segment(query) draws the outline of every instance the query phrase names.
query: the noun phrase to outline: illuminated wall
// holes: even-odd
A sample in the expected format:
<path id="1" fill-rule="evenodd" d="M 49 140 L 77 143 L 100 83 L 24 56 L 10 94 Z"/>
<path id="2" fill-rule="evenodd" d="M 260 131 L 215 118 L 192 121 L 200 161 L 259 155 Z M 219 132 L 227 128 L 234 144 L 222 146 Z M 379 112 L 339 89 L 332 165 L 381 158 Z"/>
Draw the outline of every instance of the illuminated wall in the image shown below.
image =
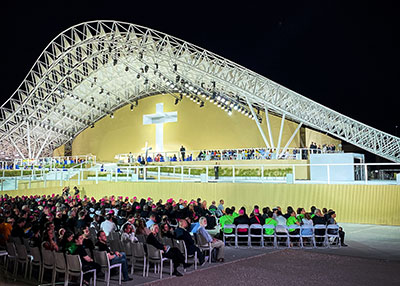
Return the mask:
<path id="1" fill-rule="evenodd" d="M 230 116 L 212 103 L 206 101 L 203 108 L 185 97 L 178 105 L 174 104 L 175 98 L 170 95 L 159 95 L 146 98 L 139 101 L 139 105 L 131 112 L 129 104 L 116 111 L 113 120 L 108 116 L 95 123 L 95 127 L 87 129 L 77 136 L 72 145 L 72 155 L 90 154 L 97 155 L 97 161 L 111 161 L 117 153 L 139 153 L 148 141 L 150 147 L 155 147 L 155 125 L 143 125 L 143 115 L 155 113 L 157 103 L 164 103 L 164 112 L 178 111 L 178 122 L 164 124 L 164 151 L 178 150 L 182 144 L 187 150 L 216 149 L 250 147 L 263 147 L 265 144 L 254 121 L 236 111 Z M 281 148 L 285 145 L 296 128 L 298 124 L 286 120 L 282 139 Z M 274 116 L 270 116 L 275 146 L 278 140 L 281 118 Z M 297 134 L 289 147 L 300 147 L 300 135 Z M 268 139 L 268 133 L 265 121 L 265 116 L 262 112 L 263 120 L 262 127 Z"/>
<path id="2" fill-rule="evenodd" d="M 207 200 L 208 204 L 213 200 L 225 199 L 225 206 L 235 205 L 237 209 L 244 205 L 250 211 L 255 204 L 261 207 L 268 206 L 272 207 L 279 206 L 284 210 L 287 206 L 304 207 L 308 212 L 312 205 L 321 208 L 325 207 L 336 211 L 338 222 L 344 222 L 393 225 L 400 225 L 400 186 L 392 185 L 343 185 L 295 184 L 270 184 L 210 183 L 168 183 L 120 182 L 116 183 L 110 182 L 101 182 L 97 185 L 93 182 L 86 181 L 80 187 L 82 195 L 94 196 L 97 200 L 104 196 L 114 195 L 132 198 L 134 196 L 146 198 L 150 196 L 157 200 L 161 198 L 164 202 L 171 197 L 177 200 L 181 198 L 187 200 L 201 198 Z M 20 195 L 37 195 L 57 193 L 61 193 L 62 186 L 57 182 L 48 182 L 47 188 L 42 188 L 43 183 L 32 182 L 32 188 L 28 190 L 28 183 L 19 185 L 19 190 L 3 192 L 13 196 Z M 69 182 L 71 188 L 77 184 L 76 180 Z"/>

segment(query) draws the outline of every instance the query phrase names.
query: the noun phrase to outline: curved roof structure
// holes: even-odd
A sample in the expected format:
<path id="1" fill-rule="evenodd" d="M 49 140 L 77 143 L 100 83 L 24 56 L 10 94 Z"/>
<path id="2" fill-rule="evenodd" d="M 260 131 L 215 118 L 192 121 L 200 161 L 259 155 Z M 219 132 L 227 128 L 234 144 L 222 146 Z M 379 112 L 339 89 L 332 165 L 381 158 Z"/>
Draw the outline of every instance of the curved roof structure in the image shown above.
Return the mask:
<path id="1" fill-rule="evenodd" d="M 392 161 L 400 162 L 400 139 L 354 120 L 313 101 L 233 62 L 184 41 L 163 33 L 137 25 L 115 21 L 94 21 L 80 24 L 72 27 L 59 34 L 43 51 L 22 83 L 7 101 L 0 107 L 0 157 L 36 158 L 45 155 L 50 155 L 55 148 L 70 141 L 78 134 L 105 116 L 112 115 L 113 111 L 127 104 L 133 108 L 139 99 L 151 95 L 163 93 L 170 94 L 180 101 L 185 95 L 202 105 L 207 100 L 217 100 L 225 111 L 248 113 L 258 124 L 261 119 L 254 109 L 264 110 L 324 132 Z M 267 147 L 274 147 L 272 139 L 268 140 L 263 136 Z"/>

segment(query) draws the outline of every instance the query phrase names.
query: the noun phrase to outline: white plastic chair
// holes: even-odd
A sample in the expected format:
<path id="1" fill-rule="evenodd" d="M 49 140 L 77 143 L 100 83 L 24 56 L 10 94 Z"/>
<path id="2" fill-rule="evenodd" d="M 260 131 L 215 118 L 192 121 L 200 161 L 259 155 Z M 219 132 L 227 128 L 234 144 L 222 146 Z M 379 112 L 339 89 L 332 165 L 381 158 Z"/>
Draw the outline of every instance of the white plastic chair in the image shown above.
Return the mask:
<path id="1" fill-rule="evenodd" d="M 133 269 L 137 262 L 143 262 L 143 277 L 145 277 L 146 273 L 147 259 L 143 243 L 139 242 L 132 244 L 133 256 L 133 267 L 132 265 Z"/>
<path id="2" fill-rule="evenodd" d="M 47 250 L 43 248 L 42 249 L 42 270 L 40 278 L 40 284 L 42 284 L 44 275 L 44 273 L 46 269 L 51 270 L 52 276 L 55 269 L 55 261 L 53 251 Z"/>
<path id="3" fill-rule="evenodd" d="M 189 263 L 189 260 L 193 262 L 195 270 L 197 270 L 197 265 L 198 261 L 197 252 L 194 253 L 194 255 L 188 255 L 186 245 L 184 241 L 185 240 L 175 240 L 174 238 L 174 244 L 180 251 L 183 254 L 185 258 L 185 263 Z M 186 272 L 186 269 L 183 270 Z"/>
<path id="4" fill-rule="evenodd" d="M 272 239 L 272 247 L 276 248 L 277 246 L 275 232 L 275 226 L 271 224 L 266 224 L 264 225 L 263 226 L 263 247 L 265 247 L 265 244 L 269 242 L 266 242 L 271 239 Z M 273 230 L 273 234 L 266 234 L 266 230 Z"/>
<path id="5" fill-rule="evenodd" d="M 301 225 L 300 238 L 301 236 L 302 246 L 304 248 L 314 248 L 316 247 L 314 233 L 314 227 L 311 225 L 303 225 L 302 227 Z M 311 246 L 312 247 L 307 247 L 306 245 L 309 241 Z"/>
<path id="6" fill-rule="evenodd" d="M 289 241 L 288 229 L 286 225 L 277 225 L 275 229 L 275 234 L 277 242 L 277 248 L 281 248 L 281 244 L 284 243 L 285 247 L 289 247 L 290 239 Z"/>
<path id="7" fill-rule="evenodd" d="M 6 271 L 8 270 L 8 266 L 10 261 L 13 261 L 14 265 L 13 263 L 14 270 L 13 268 L 13 274 L 14 278 L 16 276 L 17 268 L 17 254 L 14 243 L 12 242 L 7 242 L 6 244 L 7 258 L 5 267 Z"/>
<path id="8" fill-rule="evenodd" d="M 196 233 L 195 235 L 197 243 L 197 245 L 204 253 L 204 251 L 208 253 L 209 255 L 209 263 L 212 263 L 212 252 L 214 248 L 211 243 L 207 241 L 204 237 L 204 236 L 199 233 Z"/>
<path id="9" fill-rule="evenodd" d="M 150 262 L 154 263 L 154 269 L 156 274 L 157 269 L 156 265 L 160 265 L 159 271 L 160 279 L 162 279 L 163 271 L 163 264 L 166 260 L 170 262 L 170 274 L 172 277 L 173 269 L 173 264 L 171 259 L 164 257 L 163 256 L 162 251 L 149 244 L 147 244 L 147 274 L 146 274 L 148 277 L 149 270 L 149 266 Z"/>
<path id="10" fill-rule="evenodd" d="M 300 248 L 302 248 L 303 247 L 301 237 L 301 233 L 300 235 L 301 228 L 299 225 L 295 224 L 296 225 L 292 225 L 288 226 L 288 233 L 290 242 L 289 247 L 293 248 L 295 245 L 295 243 L 297 243 L 297 247 Z M 298 230 L 298 234 L 291 234 L 290 229 L 292 232 Z"/>
<path id="11" fill-rule="evenodd" d="M 222 231 L 223 231 L 223 241 L 226 246 L 226 238 L 234 238 L 235 241 L 236 239 L 235 240 L 236 234 L 236 225 L 232 224 L 228 224 L 224 225 L 224 227 Z M 226 228 L 228 229 L 232 229 L 232 232 L 230 233 L 225 233 L 224 229 Z"/>
<path id="12" fill-rule="evenodd" d="M 246 238 L 247 244 L 248 247 L 249 245 L 249 225 L 247 224 L 238 224 L 236 227 L 235 246 L 237 249 L 239 242 L 239 238 Z M 240 229 L 247 229 L 247 233 L 245 234 L 243 234 L 238 231 Z"/>
<path id="13" fill-rule="evenodd" d="M 68 284 L 68 280 L 67 269 L 66 260 L 63 252 L 54 252 L 55 267 L 53 272 L 52 279 L 52 283 L 54 286 L 56 281 L 57 275 L 57 273 L 63 273 L 64 275 L 64 285 L 67 286 Z"/>
<path id="14" fill-rule="evenodd" d="M 327 246 L 330 248 L 339 248 L 341 247 L 341 243 L 339 233 L 339 226 L 336 224 L 331 224 L 327 226 L 326 236 L 327 244 Z"/>
<path id="15" fill-rule="evenodd" d="M 78 276 L 80 280 L 80 284 L 78 285 L 82 286 L 83 282 L 83 275 L 89 273 L 93 273 L 93 278 L 90 279 L 93 280 L 93 285 L 95 286 L 96 284 L 96 269 L 91 269 L 85 272 L 82 269 L 82 264 L 79 255 L 71 255 L 67 254 L 66 256 L 67 266 L 67 279 L 69 280 L 70 275 L 71 276 Z"/>
<path id="16" fill-rule="evenodd" d="M 121 285 L 122 265 L 121 263 L 111 264 L 106 251 L 102 251 L 94 250 L 93 253 L 94 257 L 94 261 L 99 264 L 105 271 L 105 277 L 107 286 L 109 286 L 110 282 L 110 277 L 111 269 L 116 268 L 120 269 L 119 270 L 119 285 Z"/>
<path id="17" fill-rule="evenodd" d="M 30 250 L 32 257 L 31 265 L 29 275 L 29 279 L 31 279 L 33 266 L 37 266 L 39 269 L 38 281 L 40 280 L 42 268 L 42 260 L 40 252 L 39 247 L 31 247 Z"/>
<path id="18" fill-rule="evenodd" d="M 326 234 L 326 225 L 320 224 L 316 224 L 314 227 L 314 236 L 316 243 L 316 247 L 320 247 L 319 245 L 321 242 L 322 246 L 322 247 L 326 247 L 326 243 L 327 239 Z"/>
<path id="19" fill-rule="evenodd" d="M 263 226 L 259 224 L 251 224 L 249 230 L 249 246 L 252 247 L 252 238 L 259 238 L 260 240 L 260 246 L 263 246 Z M 252 234 L 252 230 L 256 230 L 260 233 L 258 234 Z"/>
<path id="20" fill-rule="evenodd" d="M 27 276 L 28 270 L 30 266 L 30 264 L 32 260 L 33 259 L 31 255 L 28 255 L 25 245 L 21 244 L 16 244 L 15 247 L 16 247 L 17 255 L 17 273 L 18 271 L 18 265 L 21 264 L 25 270 L 24 275 L 25 279 Z"/>

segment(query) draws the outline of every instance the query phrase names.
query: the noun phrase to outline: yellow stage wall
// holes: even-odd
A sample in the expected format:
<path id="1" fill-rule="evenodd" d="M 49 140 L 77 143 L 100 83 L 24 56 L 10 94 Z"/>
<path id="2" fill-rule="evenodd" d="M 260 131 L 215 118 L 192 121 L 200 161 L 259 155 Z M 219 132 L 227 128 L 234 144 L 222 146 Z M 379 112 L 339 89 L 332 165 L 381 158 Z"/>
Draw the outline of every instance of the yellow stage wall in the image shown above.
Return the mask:
<path id="1" fill-rule="evenodd" d="M 267 206 L 274 207 L 278 205 L 285 209 L 289 204 L 295 208 L 303 207 L 309 210 L 312 205 L 322 208 L 333 208 L 337 213 L 338 222 L 393 225 L 400 225 L 400 186 L 390 185 L 375 186 L 369 185 L 328 185 L 306 184 L 245 184 L 223 183 L 155 183 L 133 182 L 100 182 L 98 183 L 85 181 L 80 187 L 83 194 L 97 198 L 110 195 L 123 196 L 152 197 L 157 200 L 160 198 L 164 201 L 171 197 L 175 199 L 183 198 L 187 200 L 201 198 L 207 200 L 208 204 L 213 200 L 225 199 L 225 206 L 235 205 L 237 209 L 244 205 L 249 211 L 256 204 L 262 207 Z M 13 196 L 20 195 L 49 195 L 53 193 L 61 193 L 62 188 L 58 182 L 48 182 L 48 188 L 40 188 L 44 183 L 32 182 L 32 188 L 28 190 L 28 184 L 21 185 L 18 191 L 4 192 Z M 69 182 L 70 187 L 76 186 L 76 182 Z"/>
<path id="2" fill-rule="evenodd" d="M 164 151 L 178 150 L 182 144 L 188 150 L 218 149 L 250 147 L 264 147 L 265 145 L 255 122 L 242 114 L 234 111 L 231 117 L 211 102 L 205 100 L 205 106 L 201 108 L 191 100 L 184 98 L 179 104 L 175 105 L 175 98 L 170 95 L 157 95 L 140 100 L 138 106 L 131 111 L 129 104 L 116 111 L 113 119 L 107 116 L 95 123 L 95 127 L 86 129 L 75 138 L 72 145 L 72 155 L 90 154 L 97 155 L 97 161 L 113 161 L 116 154 L 133 152 L 131 153 L 141 153 L 146 141 L 155 149 L 155 125 L 143 125 L 143 115 L 156 113 L 156 103 L 164 103 L 164 112 L 178 111 L 178 122 L 164 124 Z M 282 140 L 281 146 L 283 148 L 299 124 L 286 120 Z M 281 117 L 270 116 L 271 127 L 275 145 L 277 144 L 280 129 Z M 289 147 L 300 147 L 300 133 L 298 133 Z M 269 138 L 265 120 L 265 113 L 260 113 L 263 118 L 262 128 L 267 138 Z"/>

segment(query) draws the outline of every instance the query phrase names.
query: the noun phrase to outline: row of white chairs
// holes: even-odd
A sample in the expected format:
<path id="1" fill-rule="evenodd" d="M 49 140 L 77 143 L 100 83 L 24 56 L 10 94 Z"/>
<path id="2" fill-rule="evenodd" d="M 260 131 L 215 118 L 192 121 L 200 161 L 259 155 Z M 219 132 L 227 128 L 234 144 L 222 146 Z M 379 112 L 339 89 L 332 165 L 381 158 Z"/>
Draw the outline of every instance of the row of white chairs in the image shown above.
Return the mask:
<path id="1" fill-rule="evenodd" d="M 340 247 L 341 243 L 339 233 L 339 226 L 335 224 L 331 225 L 320 225 L 318 224 L 313 226 L 305 225 L 301 226 L 297 225 L 286 226 L 286 225 L 267 225 L 254 224 L 250 225 L 246 224 L 232 225 L 234 224 L 224 225 L 223 232 L 223 240 L 225 244 L 228 239 L 233 239 L 235 247 L 239 247 L 239 243 L 244 243 L 247 247 L 252 247 L 255 242 L 262 247 L 274 247 L 272 248 L 287 247 L 309 248 L 324 247 Z M 228 233 L 225 231 L 232 228 L 232 232 Z"/>
<path id="2" fill-rule="evenodd" d="M 13 262 L 13 277 L 15 278 L 18 272 L 19 265 L 22 265 L 24 272 L 24 277 L 27 278 L 27 274 L 29 270 L 29 279 L 31 279 L 33 267 L 38 267 L 38 283 L 42 284 L 46 270 L 50 271 L 51 275 L 51 284 L 55 286 L 58 273 L 64 274 L 63 281 L 66 286 L 71 277 L 78 277 L 79 281 L 79 285 L 83 285 L 83 275 L 87 273 L 93 273 L 91 280 L 94 286 L 96 285 L 96 270 L 92 269 L 87 271 L 83 271 L 82 262 L 79 255 L 71 255 L 53 251 L 47 250 L 43 248 L 40 251 L 39 247 L 30 247 L 30 253 L 29 255 L 25 246 L 26 245 L 11 242 L 7 242 L 6 247 L 6 257 L 5 270 L 8 271 L 9 263 Z M 106 275 L 105 281 L 108 286 L 110 282 L 110 270 L 113 268 L 119 268 L 119 285 L 121 285 L 121 264 L 115 264 L 111 265 L 106 252 L 94 250 L 94 261 L 100 264 Z"/>

